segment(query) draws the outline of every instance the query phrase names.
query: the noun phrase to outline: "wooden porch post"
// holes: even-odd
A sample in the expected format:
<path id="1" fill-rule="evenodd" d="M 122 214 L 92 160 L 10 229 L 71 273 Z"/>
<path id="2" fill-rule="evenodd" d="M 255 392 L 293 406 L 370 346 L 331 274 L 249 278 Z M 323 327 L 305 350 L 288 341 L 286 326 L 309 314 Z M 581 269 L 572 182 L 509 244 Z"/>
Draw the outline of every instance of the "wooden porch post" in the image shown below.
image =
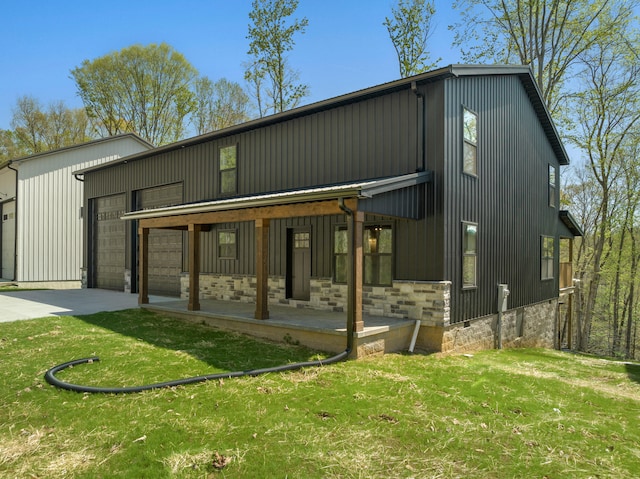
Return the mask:
<path id="1" fill-rule="evenodd" d="M 354 211 L 353 234 L 353 243 L 354 247 L 353 256 L 353 265 L 354 311 L 354 331 L 357 332 L 363 331 L 364 327 L 362 303 L 363 295 L 363 231 L 364 213 L 360 211 Z"/>
<path id="2" fill-rule="evenodd" d="M 138 300 L 139 304 L 149 304 L 148 287 L 148 248 L 149 228 L 140 227 L 138 231 L 139 237 L 139 283 L 138 287 L 139 291 Z"/>
<path id="3" fill-rule="evenodd" d="M 189 264 L 189 290 L 188 311 L 200 311 L 199 294 L 200 258 L 200 237 L 201 225 L 197 224 L 188 224 Z"/>
<path id="4" fill-rule="evenodd" d="M 256 302 L 255 319 L 269 319 L 268 302 L 268 269 L 269 261 L 268 257 L 269 245 L 268 236 L 269 238 L 269 219 L 255 219 L 256 233 Z"/>

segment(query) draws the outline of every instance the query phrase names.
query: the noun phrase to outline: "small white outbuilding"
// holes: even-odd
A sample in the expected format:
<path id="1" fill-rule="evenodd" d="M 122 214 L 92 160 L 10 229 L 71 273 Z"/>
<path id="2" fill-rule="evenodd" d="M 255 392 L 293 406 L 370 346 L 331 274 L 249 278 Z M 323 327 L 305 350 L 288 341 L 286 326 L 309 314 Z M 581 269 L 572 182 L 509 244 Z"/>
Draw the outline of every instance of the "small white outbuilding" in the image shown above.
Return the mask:
<path id="1" fill-rule="evenodd" d="M 83 183 L 74 177 L 73 172 L 147 150 L 153 146 L 135 134 L 127 133 L 12 160 L 0 169 L 0 242 L 1 248 L 0 265 L 1 279 L 23 283 L 36 283 L 43 287 L 80 287 L 82 276 L 83 227 L 84 213 L 82 209 L 83 199 Z"/>

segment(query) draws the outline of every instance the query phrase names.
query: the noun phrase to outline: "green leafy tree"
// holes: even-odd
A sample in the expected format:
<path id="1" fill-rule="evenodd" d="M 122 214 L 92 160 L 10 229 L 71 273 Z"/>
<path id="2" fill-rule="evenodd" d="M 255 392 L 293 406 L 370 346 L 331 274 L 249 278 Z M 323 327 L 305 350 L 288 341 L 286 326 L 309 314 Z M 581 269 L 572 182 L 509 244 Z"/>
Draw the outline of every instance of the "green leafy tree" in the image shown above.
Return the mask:
<path id="1" fill-rule="evenodd" d="M 433 1 L 423 0 L 398 0 L 396 7 L 392 9 L 392 18 L 386 17 L 382 25 L 386 27 L 397 54 L 399 64 L 400 76 L 403 78 L 430 70 L 436 66 L 440 59 L 435 62 L 429 62 L 430 56 L 428 49 L 428 40 L 432 32 L 432 21 L 435 11 Z"/>
<path id="2" fill-rule="evenodd" d="M 455 31 L 455 44 L 462 47 L 463 60 L 473 63 L 515 63 L 531 66 L 538 86 L 546 103 L 552 114 L 559 113 L 563 98 L 562 89 L 568 77 L 580 69 L 580 57 L 599 42 L 624 30 L 633 14 L 634 0 L 507 0 L 456 0 L 453 7 L 461 10 L 462 21 L 453 27 Z"/>
<path id="3" fill-rule="evenodd" d="M 4 136 L 4 147 L 7 155 L 23 156 L 52 150 L 85 142 L 94 137 L 90 123 L 84 109 L 70 109 L 61 101 L 52 103 L 46 110 L 38 100 L 30 96 L 24 96 L 18 99 L 14 108 L 11 123 L 13 132 Z"/>
<path id="4" fill-rule="evenodd" d="M 249 109 L 250 99 L 243 89 L 239 84 L 223 78 L 214 83 L 207 76 L 196 79 L 194 89 L 196 105 L 196 109 L 191 117 L 197 134 L 202 134 L 232 126 L 250 120 Z"/>
<path id="5" fill-rule="evenodd" d="M 578 310 L 578 349 L 587 349 L 593 321 L 597 316 L 602 299 L 599 294 L 604 272 L 614 270 L 618 280 L 623 276 L 619 266 L 631 264 L 623 260 L 621 253 L 626 243 L 625 232 L 636 216 L 637 202 L 635 195 L 637 175 L 631 175 L 629 170 L 638 170 L 637 161 L 631 151 L 636 152 L 640 118 L 640 78 L 633 46 L 627 41 L 630 36 L 624 35 L 598 44 L 583 56 L 584 69 L 578 78 L 585 88 L 573 97 L 573 107 L 576 117 L 576 128 L 569 136 L 572 142 L 585 152 L 593 192 L 590 201 L 596 200 L 592 209 L 595 213 L 588 236 L 579 250 L 578 261 L 580 266 L 577 272 L 581 281 L 581 293 Z M 617 336 L 620 314 L 613 312 L 612 333 Z M 619 303 L 620 289 L 614 292 L 614 303 Z M 617 268 L 609 262 L 617 259 L 619 263 Z M 608 305 L 605 309 L 607 317 L 611 311 Z"/>
<path id="6" fill-rule="evenodd" d="M 252 88 L 254 97 L 256 99 L 258 112 L 261 117 L 270 113 L 278 113 L 296 107 L 304 97 L 308 95 L 309 89 L 307 85 L 298 83 L 299 73 L 290 66 L 286 54 L 293 49 L 295 43 L 293 38 L 296 33 L 304 33 L 309 21 L 305 18 L 290 21 L 298 6 L 298 0 L 254 0 L 249 15 L 251 22 L 248 28 L 249 51 L 250 61 L 246 64 L 245 79 Z"/>
<path id="7" fill-rule="evenodd" d="M 135 132 L 152 144 L 160 145 L 176 141 L 183 138 L 186 130 L 186 119 L 195 109 L 194 95 L 192 85 L 197 76 L 197 71 L 184 56 L 165 43 L 144 46 L 134 45 L 90 61 L 85 59 L 79 67 L 72 70 L 71 74 L 76 82 L 78 92 L 90 117 L 109 135 L 127 132 Z"/>
<path id="8" fill-rule="evenodd" d="M 17 144 L 13 130 L 6 130 L 0 129 L 0 167 L 4 166 L 9 160 L 27 155 L 27 153 L 20 149 Z"/>

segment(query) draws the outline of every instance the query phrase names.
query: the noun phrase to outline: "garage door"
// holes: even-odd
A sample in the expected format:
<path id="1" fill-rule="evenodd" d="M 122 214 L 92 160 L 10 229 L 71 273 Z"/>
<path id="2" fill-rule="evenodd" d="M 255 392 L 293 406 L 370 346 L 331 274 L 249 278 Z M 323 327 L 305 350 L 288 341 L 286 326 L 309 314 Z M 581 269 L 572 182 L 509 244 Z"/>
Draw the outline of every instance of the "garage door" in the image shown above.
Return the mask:
<path id="1" fill-rule="evenodd" d="M 3 279 L 14 280 L 15 248 L 15 200 L 7 203 L 0 205 L 0 210 L 2 222 L 0 231 L 1 241 L 1 266 L 2 264 L 1 276 Z"/>
<path id="2" fill-rule="evenodd" d="M 148 289 L 150 294 L 169 296 L 180 296 L 180 275 L 182 271 L 182 259 L 183 235 L 181 231 L 153 229 L 149 233 L 149 250 Z M 139 209 L 149 209 L 182 204 L 182 184 L 173 184 L 139 191 L 137 205 Z"/>
<path id="3" fill-rule="evenodd" d="M 125 221 L 120 219 L 125 212 L 125 194 L 121 194 L 98 198 L 94 200 L 94 222 L 93 227 L 94 237 L 93 260 L 94 286 L 98 288 L 124 291 L 125 252 L 126 236 Z"/>

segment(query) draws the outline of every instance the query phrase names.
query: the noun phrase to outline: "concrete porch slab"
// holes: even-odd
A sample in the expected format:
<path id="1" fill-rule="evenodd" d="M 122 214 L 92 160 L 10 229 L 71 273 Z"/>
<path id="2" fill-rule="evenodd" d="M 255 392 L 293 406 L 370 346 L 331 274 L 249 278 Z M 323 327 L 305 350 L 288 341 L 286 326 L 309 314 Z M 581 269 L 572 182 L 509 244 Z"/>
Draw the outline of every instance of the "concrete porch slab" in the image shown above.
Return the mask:
<path id="1" fill-rule="evenodd" d="M 190 321 L 202 323 L 222 329 L 280 342 L 299 344 L 315 349 L 337 353 L 344 351 L 347 343 L 346 314 L 302 308 L 295 308 L 273 305 L 269 306 L 270 318 L 265 320 L 254 320 L 255 305 L 250 303 L 210 300 L 200 300 L 201 311 L 187 311 L 187 300 L 182 300 L 155 302 L 150 299 L 150 304 L 142 305 L 143 308 Z M 380 354 L 408 350 L 416 321 L 364 315 L 364 330 L 354 334 L 354 347 L 350 357 L 361 357 L 372 354 Z"/>

